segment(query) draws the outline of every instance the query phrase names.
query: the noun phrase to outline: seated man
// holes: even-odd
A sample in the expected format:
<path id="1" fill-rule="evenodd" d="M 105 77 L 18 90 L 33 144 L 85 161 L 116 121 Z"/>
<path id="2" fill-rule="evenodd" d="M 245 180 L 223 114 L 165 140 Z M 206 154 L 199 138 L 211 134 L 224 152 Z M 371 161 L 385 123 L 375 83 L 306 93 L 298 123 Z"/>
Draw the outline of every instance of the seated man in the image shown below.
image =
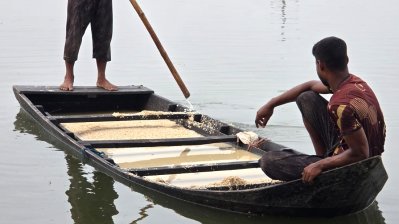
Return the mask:
<path id="1" fill-rule="evenodd" d="M 341 39 L 334 37 L 328 37 L 320 41 L 313 46 L 312 52 L 316 60 L 316 69 L 320 81 L 309 81 L 295 87 L 272 99 L 258 110 L 255 121 L 257 127 L 265 127 L 273 113 L 275 107 L 291 102 L 296 101 L 302 115 L 303 121 L 312 141 L 316 155 L 306 155 L 290 149 L 266 152 L 260 160 L 260 165 L 263 171 L 271 178 L 286 181 L 302 178 L 303 182 L 311 182 L 323 171 L 363 160 L 369 157 L 379 155 L 383 152 L 386 132 L 384 118 L 378 100 L 370 87 L 362 79 L 348 72 L 348 60 L 346 43 Z M 329 102 L 318 94 L 333 93 Z"/>

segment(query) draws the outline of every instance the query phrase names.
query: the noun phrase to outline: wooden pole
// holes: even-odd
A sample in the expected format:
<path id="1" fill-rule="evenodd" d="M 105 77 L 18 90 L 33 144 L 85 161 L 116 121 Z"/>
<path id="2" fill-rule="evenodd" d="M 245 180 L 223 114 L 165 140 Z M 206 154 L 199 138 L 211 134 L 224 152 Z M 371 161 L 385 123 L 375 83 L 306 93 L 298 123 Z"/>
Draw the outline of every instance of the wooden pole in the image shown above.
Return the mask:
<path id="1" fill-rule="evenodd" d="M 168 55 L 162 45 L 155 32 L 149 22 L 144 13 L 136 1 L 137 0 L 130 0 L 131 3 L 134 8 L 138 14 L 140 18 L 144 24 L 147 30 L 152 38 L 160 53 L 172 74 L 177 83 L 184 95 L 186 99 L 190 97 L 190 93 L 184 83 L 174 66 Z"/>

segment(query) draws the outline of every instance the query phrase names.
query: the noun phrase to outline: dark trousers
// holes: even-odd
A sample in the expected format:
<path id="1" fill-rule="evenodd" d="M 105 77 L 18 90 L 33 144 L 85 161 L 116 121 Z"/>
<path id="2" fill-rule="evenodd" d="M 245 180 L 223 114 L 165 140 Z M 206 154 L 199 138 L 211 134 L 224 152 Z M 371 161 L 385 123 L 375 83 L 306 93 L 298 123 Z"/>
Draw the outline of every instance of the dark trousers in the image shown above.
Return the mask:
<path id="1" fill-rule="evenodd" d="M 339 142 L 338 134 L 330 117 L 327 110 L 327 100 L 326 100 L 318 94 L 312 91 L 307 91 L 298 96 L 296 102 L 304 120 L 311 126 L 311 128 L 317 131 L 318 137 L 322 141 L 327 152 L 325 156 L 331 155 L 333 150 Z M 315 155 L 307 155 L 288 148 L 284 148 L 280 150 L 266 152 L 259 161 L 261 167 L 264 173 L 273 179 L 288 181 L 298 179 L 302 177 L 303 169 L 310 164 L 315 162 L 323 158 Z"/>
<path id="2" fill-rule="evenodd" d="M 112 38 L 113 21 L 112 8 L 112 0 L 68 0 L 66 33 L 66 38 L 64 50 L 64 60 L 71 63 L 76 61 L 77 59 L 83 36 L 89 24 L 91 24 L 93 47 L 93 58 L 95 58 L 104 61 L 110 61 L 111 59 L 110 43 Z"/>

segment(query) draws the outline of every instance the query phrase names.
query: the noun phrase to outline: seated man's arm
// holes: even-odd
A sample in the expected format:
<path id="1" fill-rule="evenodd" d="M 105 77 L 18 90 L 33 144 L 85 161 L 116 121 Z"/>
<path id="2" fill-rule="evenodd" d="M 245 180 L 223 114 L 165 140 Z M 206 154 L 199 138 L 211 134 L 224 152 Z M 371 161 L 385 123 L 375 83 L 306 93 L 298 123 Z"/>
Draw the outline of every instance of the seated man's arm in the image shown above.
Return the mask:
<path id="1" fill-rule="evenodd" d="M 275 97 L 271 99 L 257 111 L 255 121 L 256 127 L 262 127 L 264 128 L 273 114 L 275 107 L 291 102 L 295 101 L 298 96 L 303 92 L 311 90 L 317 93 L 324 94 L 330 93 L 328 89 L 321 81 L 312 80 L 301 84 L 294 87 Z"/>
<path id="2" fill-rule="evenodd" d="M 325 158 L 317 162 L 311 164 L 304 169 L 303 176 L 302 178 L 304 182 L 312 182 L 316 176 L 317 176 L 323 171 L 360 161 L 369 157 L 369 150 L 367 138 L 363 128 L 357 130 L 344 136 L 344 141 L 348 144 L 349 148 L 343 152 L 338 155 L 330 157 Z"/>

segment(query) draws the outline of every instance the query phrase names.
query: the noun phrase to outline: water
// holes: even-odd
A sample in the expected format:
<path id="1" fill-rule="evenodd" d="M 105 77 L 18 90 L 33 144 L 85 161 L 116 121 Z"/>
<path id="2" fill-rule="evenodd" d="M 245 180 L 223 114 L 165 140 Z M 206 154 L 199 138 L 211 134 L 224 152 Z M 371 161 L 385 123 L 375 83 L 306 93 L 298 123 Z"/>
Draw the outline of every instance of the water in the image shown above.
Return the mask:
<path id="1" fill-rule="evenodd" d="M 187 105 L 188 109 L 188 111 L 192 112 L 195 111 L 194 107 L 190 101 L 188 100 L 190 99 L 186 99 L 186 101 L 185 101 Z"/>
<path id="2" fill-rule="evenodd" d="M 380 101 L 387 123 L 386 151 L 383 155 L 383 160 L 390 178 L 373 205 L 362 213 L 328 219 L 276 217 L 272 216 L 250 217 L 222 212 L 190 205 L 138 188 L 131 189 L 73 158 L 64 152 L 62 147 L 21 112 L 10 87 L 15 84 L 44 85 L 60 85 L 64 72 L 62 53 L 65 33 L 66 1 L 41 0 L 37 1 L 20 0 L 16 1 L 0 1 L 0 101 L 2 105 L 0 111 L 1 160 L 0 165 L 0 223 L 241 223 L 385 223 L 394 224 L 399 222 L 398 190 L 399 178 L 396 172 L 399 154 L 397 150 L 399 122 L 397 97 L 399 42 L 399 3 L 393 0 L 315 1 L 254 0 L 250 1 L 226 0 L 148 0 L 139 2 L 191 93 L 190 101 L 196 110 L 248 130 L 252 130 L 277 142 L 308 153 L 312 152 L 311 143 L 301 123 L 300 115 L 293 104 L 277 108 L 267 129 L 255 129 L 254 124 L 255 111 L 270 98 L 294 85 L 309 79 L 316 79 L 314 61 L 310 52 L 313 44 L 323 37 L 335 35 L 345 39 L 349 47 L 350 71 L 365 79 L 374 89 Z M 147 32 L 128 1 L 114 1 L 114 36 L 112 44 L 113 60 L 108 67 L 108 78 L 118 85 L 142 84 L 155 90 L 158 94 L 184 104 L 185 100 Z M 84 39 L 76 69 L 75 85 L 94 85 L 96 68 L 91 56 L 91 40 L 89 31 Z"/>

